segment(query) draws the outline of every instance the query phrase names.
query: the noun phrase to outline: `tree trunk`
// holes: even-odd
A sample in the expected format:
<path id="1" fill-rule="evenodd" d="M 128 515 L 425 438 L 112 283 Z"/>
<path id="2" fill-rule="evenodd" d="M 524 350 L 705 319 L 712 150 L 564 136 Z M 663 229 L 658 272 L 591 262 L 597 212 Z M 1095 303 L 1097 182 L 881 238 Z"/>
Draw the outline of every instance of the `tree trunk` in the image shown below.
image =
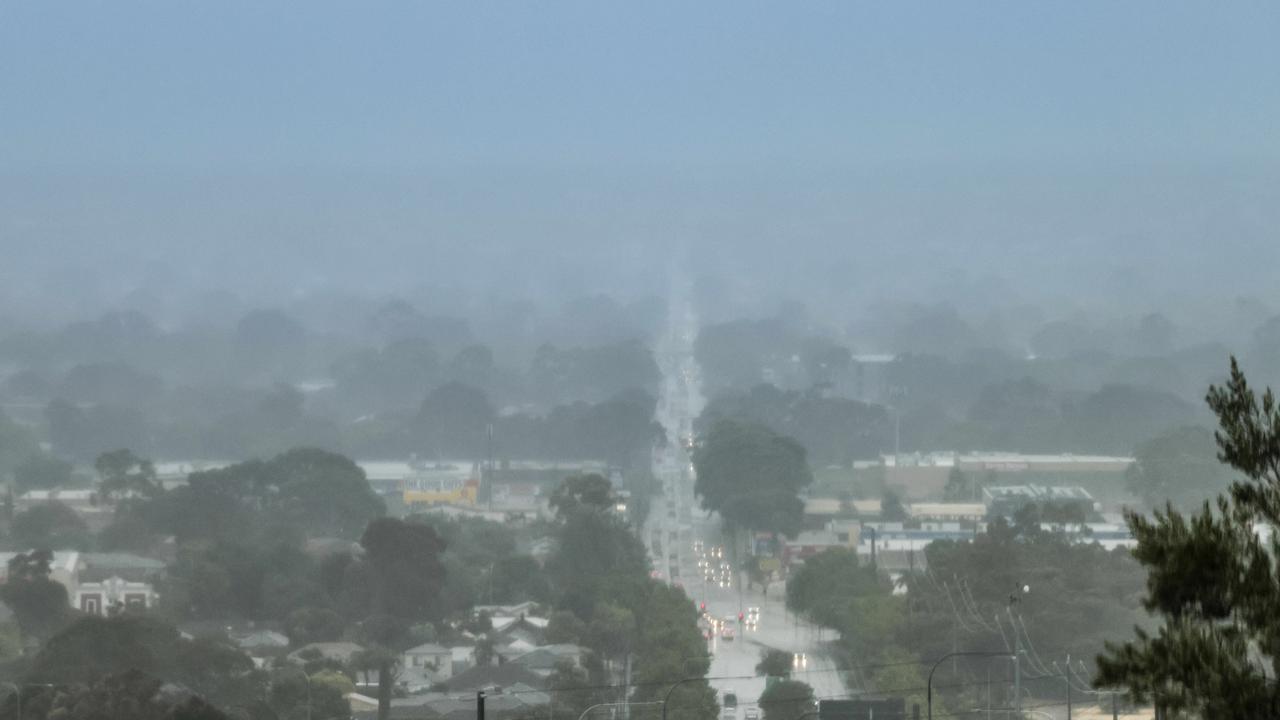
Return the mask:
<path id="1" fill-rule="evenodd" d="M 393 678 L 392 677 L 392 663 L 388 660 L 382 660 L 379 665 L 378 710 L 378 720 L 389 720 L 390 716 Z"/>

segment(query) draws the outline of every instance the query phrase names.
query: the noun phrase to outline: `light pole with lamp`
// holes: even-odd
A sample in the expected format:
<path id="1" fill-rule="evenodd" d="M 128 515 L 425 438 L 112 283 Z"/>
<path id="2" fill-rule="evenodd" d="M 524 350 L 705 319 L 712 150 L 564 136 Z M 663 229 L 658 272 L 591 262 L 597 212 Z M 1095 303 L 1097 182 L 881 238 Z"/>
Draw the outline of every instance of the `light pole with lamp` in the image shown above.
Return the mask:
<path id="1" fill-rule="evenodd" d="M 705 680 L 705 676 L 696 676 L 683 678 L 674 683 L 665 695 L 662 704 L 662 720 L 667 720 L 667 709 L 669 700 L 674 691 L 681 685 L 690 682 L 701 680 Z"/>
<path id="2" fill-rule="evenodd" d="M 577 720 L 585 720 L 586 716 L 592 711 L 598 708 L 604 707 L 635 706 L 643 706 L 663 704 L 665 713 L 665 701 L 626 702 L 622 702 L 600 703 L 590 706 L 583 711 Z"/>
<path id="3" fill-rule="evenodd" d="M 0 685 L 5 685 L 13 688 L 16 702 L 16 711 L 15 716 L 16 720 L 22 720 L 22 687 L 31 687 L 52 688 L 57 686 L 50 683 L 26 683 L 20 684 L 8 681 L 0 681 Z"/>
<path id="4" fill-rule="evenodd" d="M 944 655 L 933 664 L 928 675 L 927 684 L 927 716 L 929 720 L 932 720 L 932 677 L 937 668 L 946 660 L 955 657 L 983 657 L 987 658 L 1010 657 L 1009 653 L 976 651 L 974 652 L 955 652 Z"/>
<path id="5" fill-rule="evenodd" d="M 1022 707 L 1020 661 L 1022 652 L 1019 632 L 1012 613 L 1012 606 L 1021 600 L 1021 595 L 1029 594 L 1030 586 L 1024 583 L 1009 595 L 1006 610 L 1012 627 L 1015 640 L 1015 652 L 1013 656 L 1015 680 L 1015 700 L 1017 713 L 1021 716 Z"/>

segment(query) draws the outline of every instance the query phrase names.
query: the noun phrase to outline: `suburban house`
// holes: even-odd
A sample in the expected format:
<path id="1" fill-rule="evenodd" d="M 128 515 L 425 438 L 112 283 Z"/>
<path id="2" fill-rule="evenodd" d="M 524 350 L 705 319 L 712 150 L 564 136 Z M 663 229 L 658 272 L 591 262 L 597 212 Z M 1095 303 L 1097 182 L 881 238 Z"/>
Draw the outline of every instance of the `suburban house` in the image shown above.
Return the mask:
<path id="1" fill-rule="evenodd" d="M 235 637 L 234 641 L 239 648 L 252 656 L 256 656 L 282 650 L 290 645 L 289 637 L 277 631 L 263 629 Z"/>
<path id="2" fill-rule="evenodd" d="M 475 646 L 458 646 L 450 648 L 452 661 L 452 666 L 451 675 L 460 673 L 476 665 L 476 650 Z"/>
<path id="3" fill-rule="evenodd" d="M 507 688 L 518 684 L 541 690 L 546 688 L 546 678 L 531 670 L 515 663 L 507 663 L 499 665 L 480 665 L 453 676 L 445 683 L 451 693 Z"/>
<path id="4" fill-rule="evenodd" d="M 405 698 L 395 698 L 391 700 L 390 717 L 394 720 L 472 720 L 477 716 L 475 696 L 440 693 L 429 693 Z M 498 718 L 518 718 L 541 717 L 550 703 L 550 696 L 541 690 L 519 683 L 508 686 L 489 688 L 486 692 L 485 708 L 487 717 Z M 356 718 L 372 720 L 377 717 L 376 701 L 363 696 L 349 696 L 348 701 Z"/>
<path id="5" fill-rule="evenodd" d="M 511 662 L 518 658 L 535 649 L 537 646 L 529 642 L 522 639 L 517 639 L 506 645 L 495 647 L 494 654 L 499 664 Z"/>
<path id="6" fill-rule="evenodd" d="M 70 605 L 84 613 L 103 616 L 122 609 L 146 609 L 154 606 L 159 599 L 152 582 L 166 569 L 162 562 L 134 555 L 119 553 L 83 553 L 76 551 L 54 551 L 50 567 L 50 578 L 66 587 Z M 0 553 L 0 582 L 7 580 L 8 564 L 18 553 Z"/>
<path id="7" fill-rule="evenodd" d="M 451 649 L 435 644 L 427 643 L 405 650 L 402 656 L 402 663 L 404 668 L 429 668 L 446 678 L 452 675 L 452 664 L 453 658 Z"/>
<path id="8" fill-rule="evenodd" d="M 331 660 L 345 664 L 349 664 L 356 655 L 365 649 L 360 645 L 350 642 L 315 642 L 307 645 L 291 653 L 287 656 L 290 661 L 297 664 L 303 664 L 312 659 L 320 659 Z"/>
<path id="9" fill-rule="evenodd" d="M 502 616 L 491 617 L 492 629 L 492 636 L 501 642 L 511 643 L 518 640 L 526 642 L 532 645 L 538 645 L 544 641 L 548 619 L 523 615 L 518 617 Z"/>
<path id="10" fill-rule="evenodd" d="M 550 676 L 559 666 L 566 664 L 575 667 L 581 667 L 584 649 L 574 644 L 554 644 L 537 647 L 515 658 L 511 662 L 526 668 L 544 677 Z"/>

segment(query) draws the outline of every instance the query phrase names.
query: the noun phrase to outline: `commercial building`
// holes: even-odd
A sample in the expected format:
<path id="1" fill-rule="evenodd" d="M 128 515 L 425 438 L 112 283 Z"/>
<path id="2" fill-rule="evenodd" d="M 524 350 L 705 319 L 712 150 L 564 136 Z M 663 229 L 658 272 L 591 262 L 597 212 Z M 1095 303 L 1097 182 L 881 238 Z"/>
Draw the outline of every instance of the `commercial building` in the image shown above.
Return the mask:
<path id="1" fill-rule="evenodd" d="M 1081 519 L 1087 518 L 1100 509 L 1090 493 L 1082 487 L 1068 486 L 1009 485 L 983 487 L 983 499 L 989 516 L 998 516 L 1011 517 L 1027 505 L 1034 505 L 1042 510 L 1051 506 L 1060 510 L 1069 510 L 1077 514 Z"/>

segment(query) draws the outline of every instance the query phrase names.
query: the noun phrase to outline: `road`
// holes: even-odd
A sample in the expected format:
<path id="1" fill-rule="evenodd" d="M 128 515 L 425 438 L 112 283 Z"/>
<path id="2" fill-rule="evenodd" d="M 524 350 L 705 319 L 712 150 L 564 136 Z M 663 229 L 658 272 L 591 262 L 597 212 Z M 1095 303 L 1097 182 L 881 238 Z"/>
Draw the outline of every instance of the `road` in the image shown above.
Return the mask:
<path id="1" fill-rule="evenodd" d="M 844 697 L 848 692 L 843 677 L 823 645 L 834 638 L 830 634 L 786 612 L 781 584 L 776 584 L 767 594 L 759 588 L 748 589 L 742 584 L 743 573 L 732 567 L 722 576 L 718 566 L 730 559 L 708 557 L 711 549 L 722 544 L 719 520 L 698 510 L 693 492 L 694 474 L 686 443 L 691 439 L 693 422 L 704 406 L 699 369 L 692 353 L 698 322 L 679 283 L 673 283 L 668 330 L 658 342 L 656 357 L 663 374 L 655 419 L 666 429 L 667 445 L 655 453 L 653 469 L 663 488 L 663 496 L 656 498 L 642 536 L 655 568 L 667 582 L 680 583 L 697 603 L 705 602 L 707 611 L 714 617 L 730 619 L 735 638 L 727 641 L 718 635 L 707 643 L 713 660 L 708 675 L 722 699 L 726 692 L 737 694 L 740 718 L 765 689 L 765 678 L 755 676 L 755 667 L 765 649 L 775 649 L 794 654 L 793 678 L 810 684 L 818 698 Z M 759 625 L 750 629 L 736 619 L 750 607 L 759 607 Z M 715 581 L 707 582 L 698 560 L 711 562 L 717 574 Z"/>

